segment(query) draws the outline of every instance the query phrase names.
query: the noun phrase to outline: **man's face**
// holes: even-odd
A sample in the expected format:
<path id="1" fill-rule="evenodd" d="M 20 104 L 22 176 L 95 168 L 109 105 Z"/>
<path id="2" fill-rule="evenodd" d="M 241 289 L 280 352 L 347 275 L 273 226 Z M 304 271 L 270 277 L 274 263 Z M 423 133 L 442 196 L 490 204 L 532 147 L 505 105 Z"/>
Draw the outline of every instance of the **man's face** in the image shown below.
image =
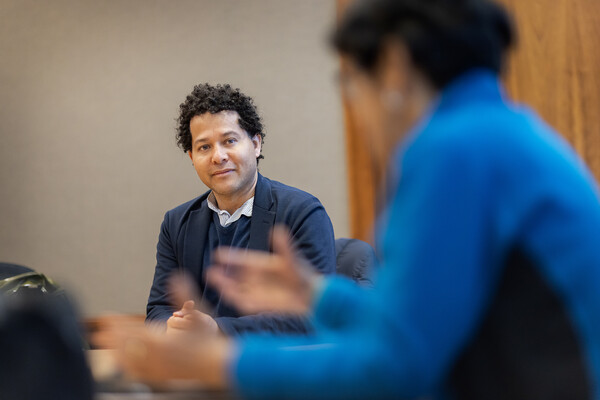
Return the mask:
<path id="1" fill-rule="evenodd" d="M 252 191 L 257 175 L 257 158 L 260 154 L 261 148 L 261 140 L 260 135 L 256 135 L 251 139 L 238 123 L 239 114 L 234 111 L 223 111 L 215 114 L 207 113 L 191 118 L 190 127 L 192 139 L 192 149 L 188 154 L 201 181 L 213 191 L 218 203 L 220 198 L 230 200 L 245 196 Z"/>

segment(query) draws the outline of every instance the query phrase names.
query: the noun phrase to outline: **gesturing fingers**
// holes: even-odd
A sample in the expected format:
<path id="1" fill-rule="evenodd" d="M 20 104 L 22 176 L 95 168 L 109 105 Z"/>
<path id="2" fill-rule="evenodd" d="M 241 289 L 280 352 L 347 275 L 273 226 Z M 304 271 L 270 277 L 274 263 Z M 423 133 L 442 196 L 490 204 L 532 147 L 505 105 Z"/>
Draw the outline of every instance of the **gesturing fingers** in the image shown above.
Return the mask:
<path id="1" fill-rule="evenodd" d="M 168 291 L 171 303 L 176 307 L 180 309 L 183 308 L 185 303 L 190 300 L 198 300 L 199 298 L 198 291 L 192 278 L 182 273 L 177 273 L 170 277 L 168 284 Z"/>
<path id="2" fill-rule="evenodd" d="M 241 311 L 247 313 L 254 313 L 264 311 L 306 312 L 309 307 L 312 293 L 311 289 L 313 269 L 305 266 L 303 261 L 295 254 L 287 229 L 278 227 L 273 230 L 272 240 L 274 254 L 264 252 L 248 251 L 230 248 L 219 248 L 214 255 L 215 264 L 207 270 L 207 281 L 219 290 L 224 297 Z"/>

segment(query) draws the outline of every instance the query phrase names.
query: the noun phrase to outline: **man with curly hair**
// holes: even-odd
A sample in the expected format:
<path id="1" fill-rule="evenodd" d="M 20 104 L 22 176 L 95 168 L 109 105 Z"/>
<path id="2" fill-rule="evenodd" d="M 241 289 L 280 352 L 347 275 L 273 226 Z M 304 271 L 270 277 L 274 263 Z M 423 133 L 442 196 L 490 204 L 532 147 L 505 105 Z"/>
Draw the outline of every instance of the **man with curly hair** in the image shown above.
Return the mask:
<path id="1" fill-rule="evenodd" d="M 147 306 L 147 321 L 167 321 L 167 332 L 198 330 L 231 335 L 252 331 L 287 332 L 307 332 L 309 326 L 305 319 L 289 315 L 269 314 L 242 316 L 205 283 L 204 272 L 210 264 L 212 251 L 219 245 L 270 251 L 270 232 L 275 224 L 284 224 L 291 230 L 298 252 L 321 273 L 332 273 L 335 269 L 335 249 L 333 228 L 324 207 L 315 196 L 264 177 L 257 171 L 265 133 L 253 100 L 229 85 L 216 85 L 202 84 L 196 86 L 181 105 L 176 137 L 179 147 L 188 154 L 200 179 L 210 190 L 202 195 L 167 212 L 161 227 L 157 249 L 157 262 L 154 279 Z M 172 307 L 172 300 L 168 296 L 168 280 L 178 270 L 192 276 L 198 287 L 190 289 L 190 295 L 179 301 L 180 310 Z M 201 293 L 201 304 L 193 304 L 191 292 Z"/>

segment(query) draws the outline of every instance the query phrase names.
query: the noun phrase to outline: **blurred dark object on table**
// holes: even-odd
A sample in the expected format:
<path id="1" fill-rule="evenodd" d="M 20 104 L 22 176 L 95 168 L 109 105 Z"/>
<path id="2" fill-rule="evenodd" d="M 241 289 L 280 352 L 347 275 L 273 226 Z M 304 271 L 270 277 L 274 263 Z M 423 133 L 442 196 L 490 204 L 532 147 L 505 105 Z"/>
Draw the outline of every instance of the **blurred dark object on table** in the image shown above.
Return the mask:
<path id="1" fill-rule="evenodd" d="M 61 289 L 48 278 L 28 268 L 9 264 L 0 264 L 0 272 L 4 278 L 0 282 L 0 369 L 0 399 L 5 400 L 63 399 L 84 400 L 93 399 L 93 381 L 85 357 L 83 336 L 75 308 Z"/>
<path id="2" fill-rule="evenodd" d="M 62 295 L 62 289 L 43 274 L 35 271 L 27 267 L 13 264 L 0 263 L 0 294 L 5 295 L 13 295 L 23 291 L 30 291 L 42 294 L 47 294 Z"/>
<path id="3" fill-rule="evenodd" d="M 20 265 L 8 263 L 0 263 L 0 280 L 1 280 L 26 273 L 35 272 L 34 270 L 28 267 Z"/>

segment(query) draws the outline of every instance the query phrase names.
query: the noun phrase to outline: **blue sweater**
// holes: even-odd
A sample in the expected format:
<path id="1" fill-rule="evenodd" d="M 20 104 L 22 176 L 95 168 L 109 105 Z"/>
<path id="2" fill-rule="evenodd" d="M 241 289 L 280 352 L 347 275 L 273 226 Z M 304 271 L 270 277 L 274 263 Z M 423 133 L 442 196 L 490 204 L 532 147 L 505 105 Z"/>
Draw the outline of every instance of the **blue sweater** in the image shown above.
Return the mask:
<path id="1" fill-rule="evenodd" d="M 397 178 L 393 196 L 379 224 L 382 265 L 372 291 L 363 290 L 338 277 L 329 278 L 314 306 L 314 320 L 319 332 L 315 337 L 296 340 L 250 337 L 242 342 L 231 372 L 241 394 L 248 398 L 316 399 L 409 398 L 426 395 L 436 398 L 599 398 L 600 362 L 600 203 L 593 178 L 570 147 L 530 111 L 507 102 L 495 74 L 474 69 L 446 87 L 430 113 L 400 145 L 394 165 Z"/>

